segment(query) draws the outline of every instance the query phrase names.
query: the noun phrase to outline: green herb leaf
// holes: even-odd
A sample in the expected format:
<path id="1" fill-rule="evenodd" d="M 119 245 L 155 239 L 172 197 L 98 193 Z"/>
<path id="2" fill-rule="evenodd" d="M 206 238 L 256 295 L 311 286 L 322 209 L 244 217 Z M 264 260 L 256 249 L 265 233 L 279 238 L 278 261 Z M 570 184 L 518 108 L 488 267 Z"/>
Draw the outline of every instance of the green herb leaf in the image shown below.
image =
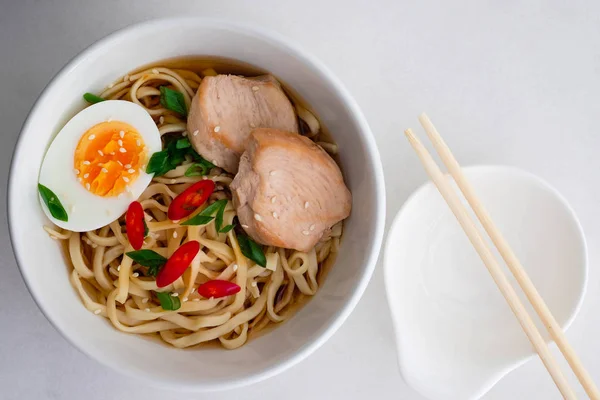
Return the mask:
<path id="1" fill-rule="evenodd" d="M 62 205 L 57 195 L 48 188 L 42 184 L 38 184 L 38 190 L 44 202 L 48 208 L 52 216 L 56 219 L 62 221 L 68 221 L 68 215 L 66 211 Z"/>
<path id="2" fill-rule="evenodd" d="M 169 154 L 167 150 L 162 151 L 153 153 L 149 161 L 146 170 L 148 174 L 154 173 L 156 177 L 163 175 L 170 170 L 169 158 Z"/>
<path id="3" fill-rule="evenodd" d="M 224 227 L 220 230 L 218 231 L 221 233 L 227 233 L 232 230 L 235 226 L 234 224 L 231 224 Z"/>
<path id="4" fill-rule="evenodd" d="M 138 264 L 151 268 L 159 268 L 166 263 L 167 259 L 153 250 L 145 249 L 140 250 L 128 252 L 125 254 Z"/>
<path id="5" fill-rule="evenodd" d="M 147 275 L 150 276 L 155 277 L 159 274 L 158 273 L 162 267 L 163 266 L 150 266 L 152 267 L 147 267 Z"/>
<path id="6" fill-rule="evenodd" d="M 176 143 L 176 149 L 183 149 L 191 147 L 191 144 L 188 138 L 187 137 L 183 137 L 185 138 L 178 139 Z"/>
<path id="7" fill-rule="evenodd" d="M 198 214 L 192 218 L 184 222 L 180 223 L 180 225 L 188 225 L 192 226 L 199 225 L 205 225 L 211 222 L 214 218 L 215 217 L 210 216 L 206 216 Z"/>
<path id="8" fill-rule="evenodd" d="M 83 95 L 84 100 L 91 104 L 93 104 L 101 102 L 107 100 L 103 98 L 88 92 Z"/>
<path id="9" fill-rule="evenodd" d="M 143 219 L 144 229 L 144 237 L 148 236 L 149 230 L 149 229 L 146 222 L 145 218 Z"/>
<path id="10" fill-rule="evenodd" d="M 171 89 L 165 86 L 160 86 L 160 104 L 164 107 L 170 110 L 185 116 L 187 115 L 187 109 L 184 98 L 183 94 L 177 91 Z"/>
<path id="11" fill-rule="evenodd" d="M 210 169 L 215 167 L 214 166 L 213 164 L 205 160 L 200 157 L 200 161 L 193 164 L 189 167 L 188 168 L 185 173 L 185 176 L 202 176 L 207 175 Z"/>
<path id="12" fill-rule="evenodd" d="M 213 217 L 211 216 L 217 211 L 217 220 L 219 217 L 219 211 L 224 209 L 228 201 L 227 199 L 223 199 L 215 202 L 207 207 L 198 214 L 190 219 L 186 221 L 181 223 L 181 225 L 203 225 L 207 224 L 212 221 Z M 221 213 L 221 226 L 223 217 Z"/>
<path id="13" fill-rule="evenodd" d="M 156 295 L 161 304 L 161 307 L 165 310 L 169 311 L 173 311 L 178 310 L 181 306 L 181 302 L 179 297 L 170 296 L 172 295 L 167 292 L 155 292 Z"/>
<path id="14" fill-rule="evenodd" d="M 260 245 L 259 245 L 246 235 L 242 234 L 238 234 L 237 237 L 240 248 L 244 256 L 253 261 L 262 267 L 266 267 L 266 258 L 262 249 Z"/>

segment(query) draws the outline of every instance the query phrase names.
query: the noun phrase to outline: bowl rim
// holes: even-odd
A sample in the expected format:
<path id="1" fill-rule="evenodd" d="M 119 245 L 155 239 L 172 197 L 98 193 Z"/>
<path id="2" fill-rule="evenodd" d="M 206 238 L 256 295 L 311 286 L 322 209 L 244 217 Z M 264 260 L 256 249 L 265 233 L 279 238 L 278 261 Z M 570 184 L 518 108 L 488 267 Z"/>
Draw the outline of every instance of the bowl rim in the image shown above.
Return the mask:
<path id="1" fill-rule="evenodd" d="M 589 261 L 588 246 L 583 227 L 574 209 L 561 192 L 543 178 L 528 171 L 514 166 L 495 164 L 475 164 L 462 167 L 464 173 L 492 173 L 500 171 L 510 173 L 526 179 L 548 191 L 564 208 L 566 213 L 571 217 L 577 230 L 579 240 L 582 246 L 583 275 L 582 284 L 579 290 L 579 297 L 569 317 L 561 327 L 566 332 L 570 327 L 581 310 L 587 291 L 589 275 Z M 408 197 L 396 213 L 389 227 L 383 250 L 383 269 L 386 298 L 391 311 L 391 299 L 389 293 L 391 289 L 391 282 L 388 278 L 391 261 L 388 249 L 392 246 L 392 231 L 400 229 L 401 220 L 407 209 L 423 192 L 435 185 L 428 177 L 427 180 L 418 186 Z M 532 347 L 531 353 L 517 358 L 510 364 L 500 369 L 486 381 L 482 385 L 477 392 L 473 393 L 472 399 L 479 399 L 492 389 L 501 379 L 533 358 L 537 355 Z M 394 333 L 394 343 L 396 341 L 400 328 L 394 318 L 392 318 L 392 325 Z M 400 355 L 397 347 L 396 355 L 401 376 L 405 374 Z M 554 340 L 548 339 L 546 343 L 551 344 Z M 404 380 L 411 386 L 409 380 Z M 483 231 L 484 236 L 488 234 Z M 518 291 L 521 288 L 517 285 Z"/>
<path id="2" fill-rule="evenodd" d="M 355 100 L 339 79 L 317 58 L 286 37 L 274 31 L 248 24 L 215 18 L 193 17 L 169 17 L 149 20 L 133 24 L 117 30 L 97 40 L 73 57 L 55 74 L 44 88 L 30 110 L 21 128 L 10 164 L 7 194 L 7 211 L 10 242 L 19 271 L 33 299 L 42 313 L 55 329 L 74 347 L 92 359 L 126 376 L 136 378 L 149 383 L 153 386 L 180 391 L 209 391 L 233 389 L 252 384 L 274 376 L 295 365 L 306 358 L 325 343 L 340 327 L 354 309 L 362 296 L 371 278 L 378 261 L 384 235 L 386 208 L 386 200 L 383 168 L 376 143 L 367 121 Z M 208 28 L 227 29 L 243 35 L 253 36 L 264 42 L 283 48 L 288 52 L 299 57 L 300 62 L 313 68 L 334 88 L 336 95 L 347 108 L 360 133 L 368 159 L 374 172 L 375 189 L 376 219 L 374 226 L 374 233 L 371 239 L 370 252 L 350 297 L 334 315 L 329 325 L 313 339 L 287 357 L 260 371 L 252 372 L 238 378 L 223 382 L 195 384 L 187 384 L 166 379 L 152 380 L 144 374 L 135 373 L 129 368 L 113 361 L 109 358 L 90 352 L 84 339 L 70 333 L 69 329 L 63 329 L 52 319 L 44 304 L 35 292 L 31 290 L 30 278 L 22 256 L 18 253 L 15 236 L 16 208 L 11 200 L 15 195 L 17 184 L 14 172 L 24 153 L 23 142 L 23 133 L 28 131 L 35 115 L 50 93 L 56 89 L 60 81 L 71 72 L 86 58 L 124 37 L 140 35 L 150 29 L 163 29 L 182 23 L 194 23 Z"/>

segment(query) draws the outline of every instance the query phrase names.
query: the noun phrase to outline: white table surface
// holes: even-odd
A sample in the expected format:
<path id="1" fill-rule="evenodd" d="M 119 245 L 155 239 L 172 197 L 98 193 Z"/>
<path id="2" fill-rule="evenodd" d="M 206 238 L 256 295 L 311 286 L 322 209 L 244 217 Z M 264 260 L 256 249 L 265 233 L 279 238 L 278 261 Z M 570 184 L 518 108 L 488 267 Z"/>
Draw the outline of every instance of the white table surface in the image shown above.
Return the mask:
<path id="1" fill-rule="evenodd" d="M 589 286 L 583 307 L 568 335 L 592 375 L 600 381 L 600 274 L 598 270 L 600 235 L 600 131 L 600 2 L 596 1 L 383 1 L 270 0 L 266 1 L 102 0 L 0 0 L 0 157 L 0 209 L 6 210 L 6 187 L 10 158 L 21 126 L 32 104 L 53 75 L 72 57 L 98 39 L 115 30 L 138 21 L 169 15 L 211 16 L 252 23 L 281 32 L 323 60 L 346 84 L 366 114 L 378 143 L 386 175 L 388 195 L 388 224 L 405 199 L 426 177 L 402 135 L 403 128 L 418 126 L 416 115 L 426 109 L 463 164 L 506 164 L 520 167 L 542 176 L 566 195 L 580 217 L 588 239 L 590 260 Z M 40 313 L 23 283 L 12 254 L 3 211 L 0 236 L 0 399 L 175 399 L 182 394 L 155 389 L 123 377 L 93 361 L 68 344 Z M 299 365 L 270 380 L 235 391 L 206 394 L 183 394 L 188 399 L 357 399 L 372 398 L 421 399 L 399 376 L 380 265 L 356 310 L 328 343 Z M 484 399 L 559 399 L 558 392 L 537 358 L 509 374 Z"/>

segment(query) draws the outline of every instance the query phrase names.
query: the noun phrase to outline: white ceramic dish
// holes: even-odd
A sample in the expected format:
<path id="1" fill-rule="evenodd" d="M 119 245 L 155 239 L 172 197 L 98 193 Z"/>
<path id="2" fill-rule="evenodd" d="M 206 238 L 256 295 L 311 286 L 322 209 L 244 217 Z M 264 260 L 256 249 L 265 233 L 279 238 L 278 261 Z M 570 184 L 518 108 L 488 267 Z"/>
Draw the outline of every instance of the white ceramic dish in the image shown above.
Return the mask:
<path id="1" fill-rule="evenodd" d="M 378 152 L 368 125 L 353 99 L 341 84 L 322 64 L 275 34 L 222 21 L 186 18 L 151 21 L 127 28 L 94 44 L 70 62 L 50 83 L 37 101 L 24 125 L 12 162 L 8 198 L 9 223 L 13 248 L 24 279 L 39 307 L 58 330 L 79 349 L 98 361 L 132 377 L 144 378 L 156 385 L 183 390 L 209 390 L 230 388 L 247 384 L 275 375 L 303 359 L 325 342 L 340 326 L 358 302 L 373 272 L 382 240 L 385 216 L 385 198 L 383 174 Z M 332 133 L 340 148 L 340 154 L 347 183 L 354 196 L 352 216 L 347 220 L 339 258 L 318 294 L 291 320 L 235 351 L 212 348 L 200 350 L 179 350 L 115 330 L 107 321 L 87 311 L 69 283 L 68 273 L 60 246 L 43 231 L 42 226 L 46 221 L 38 200 L 36 185 L 41 161 L 51 140 L 69 118 L 84 107 L 83 92 L 98 92 L 109 83 L 133 69 L 157 61 L 185 55 L 207 55 L 233 58 L 267 69 L 297 91 L 314 109 Z"/>
<path id="2" fill-rule="evenodd" d="M 478 399 L 506 374 L 523 363 L 533 355 L 532 347 L 489 274 L 450 210 L 433 184 L 427 182 L 411 196 L 395 218 L 387 239 L 384 263 L 387 293 L 394 322 L 400 368 L 407 383 L 431 400 Z M 509 167 L 472 167 L 464 169 L 478 195 L 509 242 L 560 325 L 566 330 L 579 310 L 585 289 L 587 276 L 587 253 L 583 232 L 574 212 L 558 192 L 533 175 Z M 506 267 L 506 273 L 531 315 L 536 315 Z M 541 332 L 546 333 L 541 323 L 537 325 Z"/>

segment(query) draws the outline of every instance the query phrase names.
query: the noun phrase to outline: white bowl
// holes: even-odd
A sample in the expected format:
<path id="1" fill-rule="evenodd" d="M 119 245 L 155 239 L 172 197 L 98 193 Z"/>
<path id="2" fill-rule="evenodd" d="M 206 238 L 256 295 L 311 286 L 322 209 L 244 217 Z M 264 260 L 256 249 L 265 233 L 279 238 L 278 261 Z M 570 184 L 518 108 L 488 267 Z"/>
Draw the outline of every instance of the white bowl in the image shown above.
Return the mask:
<path id="1" fill-rule="evenodd" d="M 34 106 L 24 126 L 12 160 L 8 198 L 9 223 L 13 248 L 24 279 L 37 304 L 57 329 L 78 348 L 93 358 L 127 375 L 143 378 L 159 386 L 187 390 L 209 390 L 231 388 L 259 381 L 283 371 L 306 357 L 333 335 L 354 308 L 367 285 L 376 264 L 383 234 L 385 215 L 384 179 L 378 151 L 366 121 L 353 99 L 339 81 L 319 62 L 276 34 L 228 22 L 193 18 L 177 18 L 147 22 L 124 29 L 92 45 L 63 68 L 46 88 Z M 313 107 L 338 144 L 346 181 L 354 196 L 352 215 L 347 221 L 339 257 L 318 294 L 289 321 L 233 352 L 214 348 L 194 350 L 179 350 L 115 330 L 108 321 L 87 311 L 69 283 L 66 265 L 59 244 L 48 237 L 42 228 L 46 221 L 38 200 L 37 181 L 42 158 L 51 140 L 68 119 L 85 106 L 81 96 L 85 92 L 98 92 L 109 83 L 133 69 L 156 61 L 187 55 L 221 56 L 240 60 L 270 71 L 292 88 Z"/>
<path id="2" fill-rule="evenodd" d="M 534 354 L 529 341 L 454 216 L 433 184 L 427 182 L 408 199 L 394 220 L 387 239 L 384 264 L 387 294 L 393 317 L 401 372 L 408 384 L 430 399 L 459 400 L 479 398 L 506 374 L 523 363 Z M 469 167 L 464 170 L 481 200 L 517 255 L 541 295 L 564 330 L 569 326 L 579 309 L 585 289 L 587 277 L 587 254 L 583 231 L 573 211 L 559 193 L 542 180 L 530 174 L 509 167 Z M 504 269 L 531 316 L 535 314 L 510 272 Z M 538 327 L 548 341 L 548 336 L 542 324 L 538 323 Z M 496 251 L 496 258 L 504 265 Z"/>

